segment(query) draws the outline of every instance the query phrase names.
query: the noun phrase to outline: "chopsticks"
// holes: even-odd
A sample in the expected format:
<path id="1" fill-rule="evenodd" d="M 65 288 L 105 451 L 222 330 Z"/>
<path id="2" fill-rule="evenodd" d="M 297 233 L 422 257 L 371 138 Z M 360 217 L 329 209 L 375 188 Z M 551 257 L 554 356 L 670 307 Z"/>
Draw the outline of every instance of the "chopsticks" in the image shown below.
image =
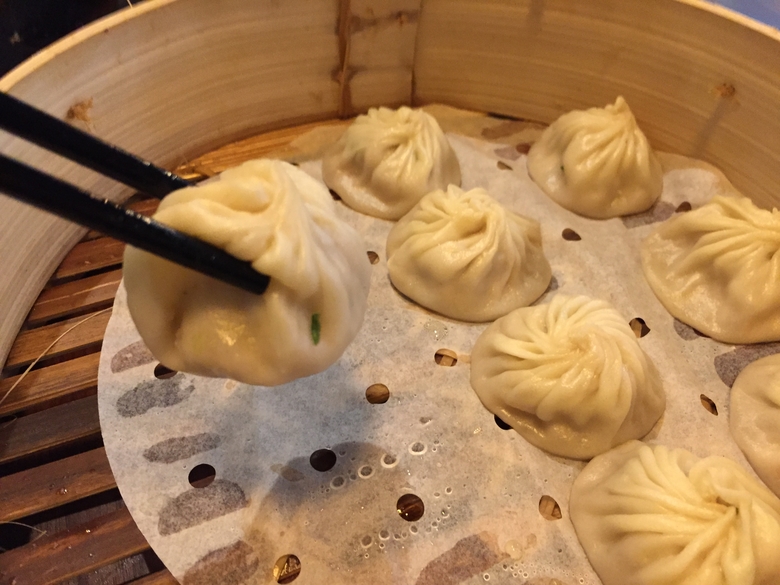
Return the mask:
<path id="1" fill-rule="evenodd" d="M 93 198 L 88 192 L 0 154 L 0 191 L 18 200 L 105 234 L 148 252 L 255 294 L 263 294 L 269 283 L 269 277 L 254 270 L 250 263 L 242 261 L 214 246 L 109 201 Z M 53 151 L 136 189 L 160 197 L 174 190 L 191 184 L 180 177 L 104 142 L 5 94 L 0 93 L 0 128 Z"/>
<path id="2" fill-rule="evenodd" d="M 115 146 L 109 144 L 7 94 L 0 92 L 0 127 L 8 132 L 51 151 L 144 193 L 160 198 L 175 190 L 193 185 L 175 174 L 160 168 Z"/>

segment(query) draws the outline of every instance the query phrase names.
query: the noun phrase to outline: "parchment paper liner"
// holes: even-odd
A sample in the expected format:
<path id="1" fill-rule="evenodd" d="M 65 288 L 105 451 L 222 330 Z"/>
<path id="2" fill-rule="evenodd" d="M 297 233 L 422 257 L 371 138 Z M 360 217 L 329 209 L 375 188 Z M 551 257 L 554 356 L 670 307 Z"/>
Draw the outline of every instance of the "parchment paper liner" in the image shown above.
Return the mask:
<path id="1" fill-rule="evenodd" d="M 169 570 L 185 585 L 274 583 L 273 564 L 285 554 L 296 554 L 302 565 L 295 585 L 507 583 L 567 585 L 599 583 L 579 544 L 567 514 L 569 487 L 584 464 L 547 455 L 529 445 L 517 433 L 500 429 L 469 387 L 469 351 L 485 325 L 462 324 L 423 310 L 398 294 L 389 284 L 383 247 L 392 223 L 359 215 L 339 203 L 339 213 L 363 233 L 369 250 L 378 253 L 364 328 L 340 361 L 324 373 L 277 388 L 255 388 L 229 381 L 180 374 L 160 381 L 153 376 L 156 364 L 143 346 L 127 312 L 124 288 L 120 287 L 104 342 L 99 374 L 99 407 L 105 445 L 120 491 L 138 526 Z M 696 206 L 733 188 L 719 171 L 703 163 L 673 155 L 661 154 L 666 172 L 662 200 L 649 212 L 628 218 L 599 221 L 582 218 L 555 205 L 527 176 L 524 153 L 542 129 L 538 124 L 492 118 L 441 107 L 430 107 L 447 131 L 461 162 L 464 189 L 481 186 L 510 209 L 540 221 L 557 291 L 607 299 L 629 320 L 642 317 L 651 331 L 639 341 L 660 369 L 668 399 L 666 414 L 649 438 L 702 455 L 721 454 L 748 466 L 728 431 L 727 382 L 759 352 L 778 351 L 773 345 L 735 348 L 702 337 L 673 319 L 656 300 L 641 274 L 638 246 L 656 223 L 672 215 L 684 201 Z M 344 129 L 336 124 L 297 140 L 278 155 L 300 161 L 316 155 Z M 396 500 L 407 492 L 421 497 L 426 509 L 420 521 L 406 522 L 396 512 Z M 191 488 L 187 476 L 198 463 L 214 466 L 217 479 L 207 488 Z M 325 447 L 337 453 L 337 463 L 329 472 L 317 472 L 309 463 L 310 454 Z M 385 404 L 369 404 L 364 391 L 375 382 L 387 385 L 391 396 Z M 441 347 L 455 351 L 459 359 L 453 367 L 438 365 L 433 357 Z M 718 417 L 701 406 L 701 393 L 717 404 Z M 319 178 L 319 162 L 309 160 L 300 166 Z M 574 230 L 582 239 L 573 241 L 561 237 L 564 229 Z"/>

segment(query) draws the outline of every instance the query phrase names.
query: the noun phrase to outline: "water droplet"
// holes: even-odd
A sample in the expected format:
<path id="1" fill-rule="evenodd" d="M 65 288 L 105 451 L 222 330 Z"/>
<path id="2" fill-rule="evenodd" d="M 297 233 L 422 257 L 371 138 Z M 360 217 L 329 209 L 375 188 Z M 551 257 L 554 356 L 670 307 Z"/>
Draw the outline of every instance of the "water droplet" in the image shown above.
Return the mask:
<path id="1" fill-rule="evenodd" d="M 413 525 L 414 526 L 411 526 L 409 530 L 411 534 L 416 534 L 418 533 L 418 529 L 417 526 Z"/>
<path id="2" fill-rule="evenodd" d="M 434 492 L 433 495 L 436 498 L 440 497 L 440 492 L 436 491 L 438 492 Z"/>
<path id="3" fill-rule="evenodd" d="M 484 573 L 486 574 L 483 574 L 483 578 L 485 581 L 489 581 L 490 579 L 490 575 L 488 573 Z"/>
<path id="4" fill-rule="evenodd" d="M 378 545 L 378 546 L 380 549 L 384 549 L 385 546 L 384 543 L 380 542 Z"/>
<path id="5" fill-rule="evenodd" d="M 369 553 L 365 553 L 364 556 L 364 558 L 369 558 L 370 554 L 369 556 Z"/>
<path id="6" fill-rule="evenodd" d="M 346 479 L 342 476 L 336 476 L 331 480 L 330 484 L 332 488 L 337 489 L 341 488 L 342 487 L 346 484 Z"/>
<path id="7" fill-rule="evenodd" d="M 446 518 L 447 517 L 449 516 L 449 512 L 447 510 L 443 509 L 442 511 L 441 509 L 441 515 Z"/>
<path id="8" fill-rule="evenodd" d="M 369 465 L 364 465 L 359 469 L 358 473 L 362 478 L 366 479 L 370 477 L 374 474 L 374 468 Z"/>
<path id="9" fill-rule="evenodd" d="M 450 494 L 452 494 L 452 490 L 453 491 L 451 487 L 446 487 L 445 489 L 445 493 L 449 495 Z"/>
<path id="10" fill-rule="evenodd" d="M 399 540 L 401 539 L 401 535 L 398 533 L 394 533 L 393 536 L 394 540 Z"/>
<path id="11" fill-rule="evenodd" d="M 518 560 L 522 558 L 524 550 L 520 542 L 516 540 L 511 540 L 506 543 L 504 548 L 505 552 L 514 560 Z"/>
<path id="12" fill-rule="evenodd" d="M 379 538 L 382 540 L 386 540 L 390 538 L 390 534 L 388 530 L 384 529 L 379 531 Z"/>
<path id="13" fill-rule="evenodd" d="M 370 547 L 373 543 L 373 537 L 370 535 L 365 535 L 361 540 L 361 545 L 365 548 L 366 548 Z"/>

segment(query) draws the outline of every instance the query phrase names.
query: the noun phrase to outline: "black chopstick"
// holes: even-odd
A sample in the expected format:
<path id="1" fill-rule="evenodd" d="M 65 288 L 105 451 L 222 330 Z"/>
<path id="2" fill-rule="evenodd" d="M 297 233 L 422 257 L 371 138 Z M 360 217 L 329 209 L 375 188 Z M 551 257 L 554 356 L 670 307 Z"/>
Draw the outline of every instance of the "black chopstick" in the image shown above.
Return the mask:
<path id="1" fill-rule="evenodd" d="M 158 167 L 115 146 L 111 145 L 5 93 L 0 92 L 0 127 L 8 132 L 116 180 L 141 192 L 160 198 L 174 190 L 189 186 L 192 184 L 175 174 Z"/>
<path id="2" fill-rule="evenodd" d="M 269 277 L 254 270 L 250 264 L 234 257 L 218 248 L 130 210 L 121 207 L 107 200 L 99 200 L 78 188 L 0 154 L 0 191 L 18 200 L 113 237 L 133 246 L 253 293 L 262 294 L 268 286 Z"/>

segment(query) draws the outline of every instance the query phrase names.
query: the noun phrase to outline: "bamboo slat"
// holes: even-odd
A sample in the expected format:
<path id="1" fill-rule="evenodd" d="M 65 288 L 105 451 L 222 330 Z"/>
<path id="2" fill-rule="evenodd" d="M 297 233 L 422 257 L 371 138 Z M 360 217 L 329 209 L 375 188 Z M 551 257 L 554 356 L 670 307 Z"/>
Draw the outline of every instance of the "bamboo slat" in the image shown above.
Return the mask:
<path id="1" fill-rule="evenodd" d="M 29 372 L 19 384 L 0 405 L 0 416 L 6 415 L 25 410 L 35 406 L 39 406 L 60 398 L 76 395 L 97 387 L 97 376 L 100 356 L 99 352 L 63 362 Z M 21 376 L 15 376 L 0 380 L 0 397 L 4 396 Z"/>
<path id="2" fill-rule="evenodd" d="M 45 535 L 22 547 L 0 554 L 0 585 L 54 585 L 68 578 L 84 574 L 111 563 L 148 549 L 148 545 L 125 507 L 117 511 L 88 522 L 80 526 L 50 535 Z"/>
<path id="3" fill-rule="evenodd" d="M 0 464 L 6 463 L 99 435 L 100 429 L 96 396 L 91 396 L 10 421 L 0 426 Z"/>
<path id="4" fill-rule="evenodd" d="M 69 352 L 91 348 L 98 349 L 103 337 L 110 315 L 110 311 L 106 311 L 85 321 L 90 315 L 77 317 L 20 333 L 11 349 L 6 365 L 7 369 L 27 365 L 40 356 L 49 347 L 52 342 L 56 342 L 46 354 L 47 358 L 56 357 Z M 74 327 L 76 326 L 58 341 L 56 339 Z"/>
<path id="5" fill-rule="evenodd" d="M 122 271 L 118 269 L 110 272 L 84 278 L 48 288 L 41 293 L 31 311 L 26 323 L 28 327 L 34 327 L 51 320 L 66 317 L 86 311 L 95 311 L 110 306 L 122 277 Z"/>
<path id="6" fill-rule="evenodd" d="M 0 522 L 12 521 L 114 488 L 116 484 L 103 447 L 5 477 L 0 484 Z"/>
<path id="7" fill-rule="evenodd" d="M 179 585 L 175 578 L 171 574 L 168 570 L 164 570 L 132 582 L 132 585 Z"/>
<path id="8" fill-rule="evenodd" d="M 77 244 L 56 270 L 54 276 L 55 280 L 73 277 L 89 272 L 121 265 L 124 243 L 109 237 L 100 237 L 95 239 Z"/>

